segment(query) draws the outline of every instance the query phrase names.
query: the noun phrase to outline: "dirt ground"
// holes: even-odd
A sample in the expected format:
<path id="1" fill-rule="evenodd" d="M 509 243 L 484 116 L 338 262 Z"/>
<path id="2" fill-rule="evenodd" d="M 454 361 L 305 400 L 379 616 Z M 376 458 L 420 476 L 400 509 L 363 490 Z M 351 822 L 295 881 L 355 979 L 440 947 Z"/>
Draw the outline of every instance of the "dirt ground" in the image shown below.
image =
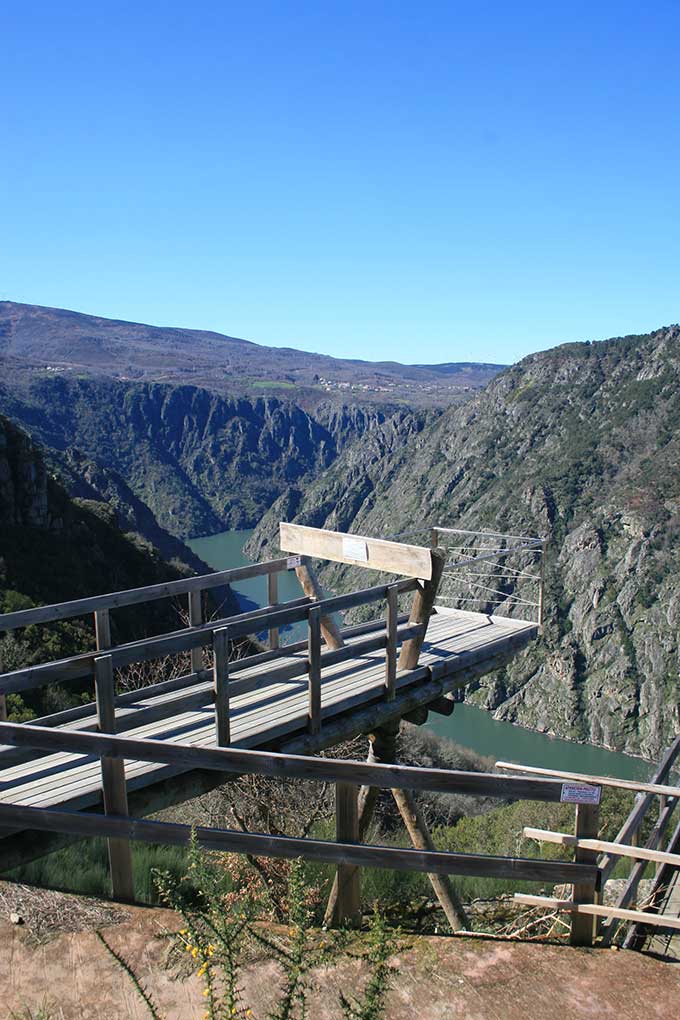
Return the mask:
<path id="1" fill-rule="evenodd" d="M 614 950 L 577 950 L 565 946 L 487 941 L 470 938 L 416 937 L 392 960 L 398 970 L 388 997 L 388 1020 L 599 1020 L 675 1020 L 680 1000 L 680 965 L 633 953 Z M 0 925 L 0 1019 L 43 1020 L 141 1020 L 149 1015 L 130 982 L 91 929 L 92 917 L 84 917 L 82 930 L 36 936 L 33 923 L 12 924 L 4 910 Z M 126 908 L 113 917 L 102 917 L 102 929 L 113 948 L 130 960 L 167 1020 L 201 1020 L 205 1010 L 201 981 L 194 976 L 177 977 L 177 968 L 168 967 L 169 948 L 173 941 L 167 934 L 180 928 L 179 918 L 169 910 Z M 358 989 L 366 975 L 360 960 L 345 957 L 338 965 L 317 971 L 309 1012 L 310 1020 L 341 1020 L 338 992 Z M 279 978 L 275 964 L 266 962 L 251 964 L 243 973 L 244 1002 L 252 1008 L 254 1020 L 264 1020 Z"/>

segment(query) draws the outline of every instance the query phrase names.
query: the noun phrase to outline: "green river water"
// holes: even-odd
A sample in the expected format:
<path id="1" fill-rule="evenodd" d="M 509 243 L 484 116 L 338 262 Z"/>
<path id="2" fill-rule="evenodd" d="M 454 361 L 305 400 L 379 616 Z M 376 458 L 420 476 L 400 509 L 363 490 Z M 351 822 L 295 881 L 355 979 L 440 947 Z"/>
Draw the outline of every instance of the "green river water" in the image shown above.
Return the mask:
<path id="1" fill-rule="evenodd" d="M 654 768 L 642 759 L 592 746 L 556 738 L 505 722 L 495 720 L 488 712 L 465 704 L 458 704 L 453 714 L 448 718 L 431 714 L 427 726 L 434 732 L 482 754 L 498 759 L 516 761 L 543 767 L 630 779 L 648 779 Z M 251 533 L 246 529 L 195 539 L 188 543 L 192 550 L 214 569 L 225 569 L 250 563 L 241 550 Z M 260 605 L 266 602 L 266 578 L 255 578 L 234 584 L 233 589 L 245 599 Z M 279 599 L 283 601 L 300 596 L 301 590 L 294 573 L 279 574 Z M 303 635 L 292 633 L 281 637 L 284 642 Z"/>

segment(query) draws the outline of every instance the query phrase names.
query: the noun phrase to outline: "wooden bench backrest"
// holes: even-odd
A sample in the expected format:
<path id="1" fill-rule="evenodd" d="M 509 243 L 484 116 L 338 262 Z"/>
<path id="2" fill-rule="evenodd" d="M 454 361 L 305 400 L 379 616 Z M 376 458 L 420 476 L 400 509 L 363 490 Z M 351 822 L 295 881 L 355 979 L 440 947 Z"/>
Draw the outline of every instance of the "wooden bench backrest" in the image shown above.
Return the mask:
<path id="1" fill-rule="evenodd" d="M 433 571 L 432 552 L 429 548 L 362 536 L 345 534 L 328 530 L 281 522 L 279 543 L 282 551 L 378 570 L 423 580 L 431 580 Z"/>

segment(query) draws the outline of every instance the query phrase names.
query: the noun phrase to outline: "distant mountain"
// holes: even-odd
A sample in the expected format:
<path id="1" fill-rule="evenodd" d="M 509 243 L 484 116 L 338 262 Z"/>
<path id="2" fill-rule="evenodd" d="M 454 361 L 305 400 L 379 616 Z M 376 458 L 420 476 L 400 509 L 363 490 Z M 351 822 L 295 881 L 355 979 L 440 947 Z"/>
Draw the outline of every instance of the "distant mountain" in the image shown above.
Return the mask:
<path id="1" fill-rule="evenodd" d="M 0 301 L 0 355 L 6 371 L 53 375 L 105 376 L 119 380 L 196 385 L 221 394 L 240 395 L 271 394 L 277 391 L 308 407 L 329 399 L 347 402 L 347 397 L 373 402 L 447 406 L 486 384 L 504 366 L 466 362 L 437 365 L 403 365 L 397 362 L 375 362 L 335 358 L 288 348 L 270 347 L 208 331 L 153 326 L 103 318 L 60 309 Z"/>
<path id="2" fill-rule="evenodd" d="M 343 452 L 311 486 L 289 489 L 263 520 L 250 544 L 251 555 L 275 554 L 278 517 L 383 537 L 431 524 L 548 536 L 546 622 L 544 637 L 501 672 L 479 682 L 467 695 L 502 718 L 555 734 L 655 757 L 680 728 L 680 327 L 673 326 L 648 334 L 589 344 L 570 344 L 528 357 L 493 380 L 486 389 L 463 407 L 451 408 L 420 428 L 386 422 Z M 336 568 L 325 577 L 329 586 L 342 590 L 348 568 Z"/>

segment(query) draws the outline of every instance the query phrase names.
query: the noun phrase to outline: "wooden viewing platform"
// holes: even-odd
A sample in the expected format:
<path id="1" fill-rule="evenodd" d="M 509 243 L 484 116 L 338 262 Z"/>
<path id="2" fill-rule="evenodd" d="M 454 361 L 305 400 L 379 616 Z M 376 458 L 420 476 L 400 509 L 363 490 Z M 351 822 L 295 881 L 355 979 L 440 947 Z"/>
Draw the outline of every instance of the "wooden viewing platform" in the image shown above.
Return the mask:
<path id="1" fill-rule="evenodd" d="M 441 698 L 506 661 L 538 634 L 538 623 L 442 607 L 432 610 L 440 579 L 432 574 L 441 563 L 432 549 L 281 524 L 281 545 L 297 555 L 250 566 L 157 586 L 0 616 L 0 630 L 73 617 L 94 610 L 98 650 L 0 676 L 0 695 L 47 684 L 95 676 L 98 702 L 34 721 L 38 724 L 78 731 L 106 730 L 137 737 L 209 747 L 224 745 L 247 748 L 291 747 L 309 754 L 369 729 L 374 725 L 419 710 L 451 710 Z M 94 806 L 102 802 L 102 783 L 98 759 L 72 754 L 38 755 L 0 747 L 0 803 L 74 810 Z M 270 581 L 282 570 L 297 570 L 305 598 L 205 623 L 200 616 L 200 591 L 246 577 L 266 574 L 271 595 L 277 591 Z M 115 608 L 178 594 L 189 594 L 192 628 L 110 649 L 109 612 Z M 406 575 L 406 579 L 331 598 L 323 598 L 307 554 Z M 113 693 L 111 674 L 115 668 L 188 649 L 197 668 L 194 673 L 120 695 Z M 181 768 L 131 760 L 124 769 L 128 793 L 159 783 L 186 771 Z M 344 629 L 335 623 L 339 611 L 386 600 L 387 618 Z M 261 630 L 270 631 L 271 650 L 230 661 L 227 644 Z M 308 622 L 309 640 L 280 648 L 278 629 L 286 623 Z M 398 598 L 416 593 L 411 618 L 399 613 Z M 213 646 L 215 662 L 212 672 L 202 668 L 202 647 Z M 110 700 L 110 719 L 102 726 L 102 702 Z M 322 649 L 322 634 L 329 650 Z"/>

